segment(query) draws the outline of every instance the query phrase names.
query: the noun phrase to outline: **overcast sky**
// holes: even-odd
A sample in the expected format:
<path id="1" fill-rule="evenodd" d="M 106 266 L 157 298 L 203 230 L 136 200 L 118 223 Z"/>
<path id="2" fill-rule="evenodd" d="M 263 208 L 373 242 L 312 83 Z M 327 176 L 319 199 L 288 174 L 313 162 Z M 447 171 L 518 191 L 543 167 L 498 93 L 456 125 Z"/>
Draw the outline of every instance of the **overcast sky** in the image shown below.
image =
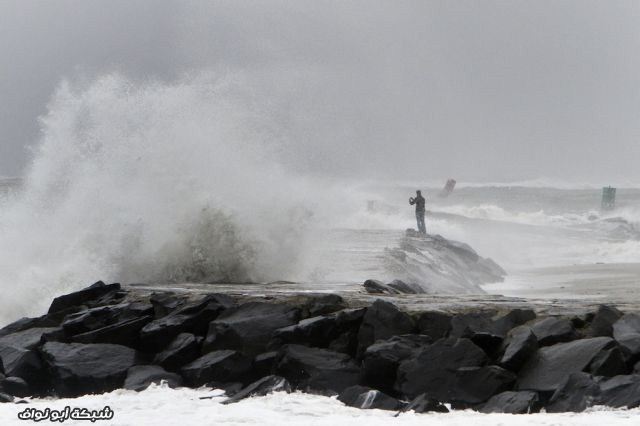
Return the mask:
<path id="1" fill-rule="evenodd" d="M 487 1 L 280 1 L 184 1 L 0 0 L 0 175 L 20 175 L 29 156 L 26 146 L 36 144 L 40 130 L 37 118 L 45 112 L 48 100 L 61 79 L 86 80 L 116 70 L 134 79 L 174 80 L 185 73 L 206 68 L 228 73 L 275 70 L 295 82 L 287 91 L 292 110 L 305 110 L 314 119 L 295 122 L 291 134 L 302 139 L 295 155 L 299 166 L 322 174 L 411 179 L 516 180 L 546 177 L 575 181 L 640 181 L 640 1 Z M 282 78 L 266 79 L 265 84 L 281 85 Z"/>

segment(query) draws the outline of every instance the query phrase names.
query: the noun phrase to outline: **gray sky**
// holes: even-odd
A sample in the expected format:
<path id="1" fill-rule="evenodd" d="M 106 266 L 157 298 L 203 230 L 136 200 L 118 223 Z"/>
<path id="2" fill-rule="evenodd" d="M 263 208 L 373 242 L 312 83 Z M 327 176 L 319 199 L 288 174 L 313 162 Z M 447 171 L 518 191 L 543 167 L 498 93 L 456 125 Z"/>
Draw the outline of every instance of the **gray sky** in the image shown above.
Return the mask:
<path id="1" fill-rule="evenodd" d="M 204 68 L 229 72 L 244 71 L 258 74 L 282 109 L 282 127 L 300 142 L 287 148 L 287 160 L 292 166 L 322 174 L 410 179 L 513 180 L 547 177 L 575 181 L 640 181 L 640 2 L 628 1 L 368 1 L 330 2 L 316 1 L 184 1 L 0 0 L 0 175 L 18 175 L 28 159 L 27 146 L 37 141 L 39 130 L 37 117 L 45 112 L 48 99 L 62 78 L 85 80 L 115 69 L 134 79 L 158 79 L 170 81 L 187 72 Z"/>

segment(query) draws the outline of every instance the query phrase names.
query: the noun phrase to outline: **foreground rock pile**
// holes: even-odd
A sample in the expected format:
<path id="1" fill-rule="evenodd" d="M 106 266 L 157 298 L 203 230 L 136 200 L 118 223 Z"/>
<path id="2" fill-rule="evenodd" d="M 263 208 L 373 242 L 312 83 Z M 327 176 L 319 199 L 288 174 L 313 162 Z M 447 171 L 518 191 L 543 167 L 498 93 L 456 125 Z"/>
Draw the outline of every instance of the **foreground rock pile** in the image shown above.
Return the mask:
<path id="1" fill-rule="evenodd" d="M 455 408 L 470 408 L 484 412 L 529 413 L 545 409 L 549 412 L 580 411 L 592 406 L 631 407 L 640 406 L 640 315 L 602 305 L 598 310 L 584 316 L 539 318 L 532 310 L 488 311 L 449 313 L 433 311 L 407 313 L 381 298 L 363 308 L 350 308 L 340 296 L 328 294 L 299 296 L 284 300 L 243 300 L 222 294 L 192 296 L 158 293 L 143 295 L 122 288 L 117 284 L 98 284 L 55 299 L 46 315 L 36 318 L 25 318 L 0 329 L 0 402 L 10 402 L 25 396 L 48 396 L 71 397 L 123 388 L 139 391 L 162 380 L 172 387 L 213 387 L 226 389 L 229 403 L 275 391 L 301 391 L 337 396 L 341 402 L 354 407 L 419 412 L 448 412 L 445 402 Z"/>

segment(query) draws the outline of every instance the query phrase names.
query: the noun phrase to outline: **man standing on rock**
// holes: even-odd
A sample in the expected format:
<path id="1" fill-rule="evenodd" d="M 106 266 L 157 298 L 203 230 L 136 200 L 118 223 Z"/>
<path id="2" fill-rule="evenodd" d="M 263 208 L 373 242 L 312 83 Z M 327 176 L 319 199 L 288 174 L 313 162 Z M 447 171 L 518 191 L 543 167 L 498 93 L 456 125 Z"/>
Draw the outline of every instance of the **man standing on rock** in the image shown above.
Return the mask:
<path id="1" fill-rule="evenodd" d="M 425 198 L 421 196 L 421 191 L 417 189 L 415 198 L 411 197 L 409 199 L 409 205 L 415 205 L 415 211 L 417 223 L 418 231 L 419 233 L 426 234 L 425 219 Z"/>

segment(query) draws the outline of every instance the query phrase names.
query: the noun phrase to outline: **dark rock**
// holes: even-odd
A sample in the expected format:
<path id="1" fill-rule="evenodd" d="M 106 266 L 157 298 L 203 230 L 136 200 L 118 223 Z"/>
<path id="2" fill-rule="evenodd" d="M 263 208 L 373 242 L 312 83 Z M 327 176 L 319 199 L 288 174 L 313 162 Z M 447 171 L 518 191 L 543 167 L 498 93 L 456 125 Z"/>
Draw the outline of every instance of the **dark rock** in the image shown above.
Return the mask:
<path id="1" fill-rule="evenodd" d="M 347 355 L 324 349 L 307 347 L 299 345 L 286 345 L 280 350 L 275 372 L 285 378 L 297 389 L 314 391 L 322 393 L 333 394 L 339 393 L 348 387 L 359 383 L 360 377 L 360 371 L 358 365 Z"/>
<path id="2" fill-rule="evenodd" d="M 569 375 L 554 393 L 546 407 L 546 411 L 550 413 L 569 412 L 581 412 L 593 404 L 594 401 L 600 392 L 600 388 L 591 375 L 583 372 L 577 372 Z"/>
<path id="3" fill-rule="evenodd" d="M 402 336 L 395 336 L 387 340 L 377 342 L 367 348 L 364 354 L 362 363 L 363 379 L 363 383 L 377 389 L 390 394 L 394 394 L 394 384 L 396 380 L 396 374 L 398 367 L 402 361 L 413 356 L 417 350 L 431 343 L 431 339 L 429 336 L 417 335 L 404 335 Z"/>
<path id="4" fill-rule="evenodd" d="M 46 386 L 47 376 L 43 370 L 43 366 L 39 356 L 35 351 L 11 346 L 0 345 L 0 357 L 4 366 L 4 374 L 7 376 L 13 376 L 22 378 L 34 388 L 39 389 Z"/>
<path id="5" fill-rule="evenodd" d="M 606 305 L 600 305 L 591 323 L 588 333 L 589 336 L 596 337 L 602 336 L 611 337 L 613 336 L 613 324 L 624 315 L 623 313 L 614 307 Z"/>
<path id="6" fill-rule="evenodd" d="M 260 377 L 268 376 L 272 374 L 278 357 L 278 351 L 271 351 L 256 355 L 253 361 L 252 372 L 255 376 Z"/>
<path id="7" fill-rule="evenodd" d="M 217 319 L 210 323 L 208 332 L 203 345 L 203 352 L 219 349 L 235 349 L 252 356 L 265 351 L 273 334 L 277 330 L 297 323 L 300 315 L 300 309 L 283 304 L 274 304 L 259 302 L 250 302 L 225 312 Z"/>
<path id="8" fill-rule="evenodd" d="M 309 318 L 301 321 L 297 324 L 275 330 L 273 333 L 273 338 L 269 345 L 270 348 L 276 349 L 284 344 L 303 344 L 318 347 L 325 347 L 329 345 L 331 341 L 339 337 L 340 334 L 345 331 L 338 328 L 335 316 L 319 316 L 317 317 Z"/>
<path id="9" fill-rule="evenodd" d="M 176 296 L 172 293 L 166 293 L 155 293 L 151 295 L 149 300 L 152 305 L 154 309 L 154 315 L 156 319 L 162 318 L 178 308 L 185 303 L 185 298 Z"/>
<path id="10" fill-rule="evenodd" d="M 164 350 L 156 355 L 153 362 L 170 371 L 178 371 L 182 366 L 191 362 L 198 358 L 200 354 L 200 341 L 196 336 L 190 333 L 180 333 Z"/>
<path id="11" fill-rule="evenodd" d="M 519 326 L 510 331 L 505 341 L 505 351 L 500 361 L 500 365 L 512 371 L 517 372 L 538 349 L 538 344 L 536 336 L 528 326 Z"/>
<path id="12" fill-rule="evenodd" d="M 32 328 L 52 328 L 58 326 L 58 322 L 46 315 L 34 318 L 29 318 L 25 317 L 18 320 L 0 329 L 0 336 L 3 336 L 21 331 Z"/>
<path id="13" fill-rule="evenodd" d="M 107 285 L 100 281 L 89 287 L 66 295 L 60 296 L 54 299 L 48 311 L 49 314 L 65 310 L 65 309 L 84 304 L 85 302 L 102 297 L 112 292 L 120 290 L 121 288 L 120 284 L 111 284 Z"/>
<path id="14" fill-rule="evenodd" d="M 301 315 L 304 318 L 310 318 L 328 314 L 345 309 L 347 307 L 345 301 L 341 296 L 334 294 L 321 294 L 319 295 L 310 295 L 308 300 L 302 304 L 301 309 L 302 310 Z"/>
<path id="15" fill-rule="evenodd" d="M 597 399 L 597 404 L 617 408 L 635 408 L 640 406 L 640 375 L 620 375 L 604 381 L 600 383 L 600 394 Z"/>
<path id="16" fill-rule="evenodd" d="M 495 365 L 490 366 L 476 367 L 465 367 L 458 369 L 456 373 L 457 379 L 455 386 L 450 391 L 450 400 L 467 404 L 475 404 L 483 402 L 487 400 L 492 396 L 511 389 L 516 379 L 516 374 Z"/>
<path id="17" fill-rule="evenodd" d="M 58 396 L 70 397 L 93 393 L 107 392 L 122 387 L 129 368 L 136 364 L 136 351 L 125 346 L 109 344 L 89 344 L 48 342 L 41 349 L 43 358 L 53 377 L 53 385 Z"/>
<path id="18" fill-rule="evenodd" d="M 630 358 L 634 361 L 640 358 L 640 315 L 636 314 L 626 314 L 613 324 L 613 335 L 615 339 L 620 345 L 629 355 Z"/>
<path id="19" fill-rule="evenodd" d="M 640 374 L 640 361 L 636 362 L 633 368 L 632 374 Z"/>
<path id="20" fill-rule="evenodd" d="M 4 393 L 18 397 L 26 397 L 32 394 L 29 389 L 27 382 L 23 379 L 19 377 L 10 377 L 3 378 L 0 382 L 0 391 Z"/>
<path id="21" fill-rule="evenodd" d="M 448 413 L 449 411 L 446 406 L 434 399 L 429 397 L 424 393 L 419 395 L 408 403 L 406 406 L 401 409 L 401 412 L 415 411 L 413 412 L 417 413 L 422 413 L 433 412 Z"/>
<path id="22" fill-rule="evenodd" d="M 509 331 L 516 327 L 526 323 L 536 318 L 536 315 L 534 311 L 529 309 L 513 309 L 513 310 L 493 321 L 490 328 L 490 333 L 503 337 L 507 335 Z"/>
<path id="23" fill-rule="evenodd" d="M 422 312 L 418 315 L 416 323 L 419 333 L 425 335 L 430 336 L 434 341 L 444 337 L 447 337 L 451 329 L 451 315 L 441 312 L 433 311 L 431 312 Z"/>
<path id="24" fill-rule="evenodd" d="M 537 338 L 539 346 L 548 346 L 563 342 L 568 342 L 579 338 L 570 320 L 566 318 L 559 318 L 549 317 L 533 324 L 531 328 Z"/>
<path id="25" fill-rule="evenodd" d="M 480 407 L 479 411 L 483 413 L 497 413 L 520 414 L 528 414 L 540 411 L 541 406 L 537 392 L 529 391 L 506 391 L 493 396 L 484 404 Z"/>
<path id="26" fill-rule="evenodd" d="M 622 352 L 618 346 L 604 350 L 597 354 L 596 356 L 589 365 L 589 371 L 595 376 L 599 376 L 612 377 L 618 375 L 627 373 L 627 366 Z"/>
<path id="27" fill-rule="evenodd" d="M 70 340 L 74 342 L 83 343 L 109 343 L 122 345 L 136 348 L 139 347 L 139 335 L 142 328 L 152 320 L 152 316 L 142 316 L 144 317 L 124 320 L 117 323 L 73 336 Z"/>
<path id="28" fill-rule="evenodd" d="M 33 349 L 40 345 L 43 335 L 59 331 L 61 329 L 53 327 L 55 328 L 33 328 L 13 333 L 0 337 L 0 345 L 4 345 L 29 349 Z"/>
<path id="29" fill-rule="evenodd" d="M 339 330 L 343 330 L 339 336 L 329 344 L 328 348 L 333 351 L 345 353 L 355 358 L 358 347 L 358 333 L 367 309 L 365 308 L 361 308 L 359 309 L 346 309 L 336 313 L 336 325 Z"/>
<path id="30" fill-rule="evenodd" d="M 451 330 L 449 334 L 450 337 L 469 337 L 475 333 L 480 332 L 487 332 L 491 330 L 493 322 L 492 318 L 494 314 L 493 312 L 476 312 L 472 313 L 469 313 L 454 315 L 451 321 Z"/>
<path id="31" fill-rule="evenodd" d="M 440 401 L 447 402 L 453 400 L 451 393 L 458 381 L 456 370 L 465 367 L 476 367 L 484 365 L 488 360 L 486 354 L 468 339 L 447 338 L 438 341 L 431 345 L 419 350 L 415 356 L 402 362 L 398 369 L 397 378 L 395 387 L 397 391 L 413 399 L 421 393 L 426 393 L 430 396 Z"/>
<path id="32" fill-rule="evenodd" d="M 365 281 L 363 285 L 366 292 L 373 294 L 399 294 L 397 290 L 389 287 L 380 281 L 378 280 L 369 279 Z"/>
<path id="33" fill-rule="evenodd" d="M 137 365 L 128 369 L 124 385 L 125 389 L 140 391 L 144 390 L 154 383 L 159 384 L 164 381 L 171 388 L 181 387 L 182 383 L 182 377 L 177 374 L 168 372 L 159 366 L 153 365 Z"/>
<path id="34" fill-rule="evenodd" d="M 378 299 L 367 309 L 358 333 L 359 351 L 361 355 L 365 349 L 376 341 L 387 339 L 396 335 L 409 334 L 414 332 L 415 326 L 413 319 L 406 313 L 400 310 L 391 303 Z"/>
<path id="35" fill-rule="evenodd" d="M 273 375 L 269 375 L 251 384 L 234 394 L 233 396 L 222 402 L 222 404 L 227 404 L 234 403 L 246 398 L 256 396 L 263 396 L 274 392 L 283 391 L 289 393 L 291 392 L 291 387 L 288 381 L 282 377 Z"/>
<path id="36" fill-rule="evenodd" d="M 210 321 L 216 318 L 223 312 L 233 306 L 233 300 L 227 296 L 215 294 L 207 296 L 201 300 L 184 305 L 170 314 L 149 323 L 143 327 L 140 333 L 141 345 L 151 350 L 161 350 L 165 347 L 180 333 L 193 333 L 201 336 L 209 326 Z"/>
<path id="37" fill-rule="evenodd" d="M 396 291 L 400 294 L 422 294 L 426 293 L 425 289 L 418 284 L 414 283 L 406 283 L 403 281 L 395 279 L 391 282 L 386 284 L 386 286 Z"/>
<path id="38" fill-rule="evenodd" d="M 133 320 L 137 320 L 144 317 L 148 317 L 150 321 L 153 315 L 153 308 L 151 304 L 138 302 L 132 303 L 123 303 L 116 305 L 96 307 L 68 315 L 64 319 L 61 325 L 64 330 L 66 335 L 72 336 L 102 329 L 110 325 L 130 323 Z"/>
<path id="39" fill-rule="evenodd" d="M 554 391 L 562 384 L 571 373 L 583 371 L 592 361 L 601 350 L 611 348 L 615 344 L 611 338 L 603 337 L 578 340 L 566 343 L 562 343 L 539 349 L 520 370 L 517 386 L 518 390 L 531 390 L 547 392 Z"/>
<path id="40" fill-rule="evenodd" d="M 213 381 L 207 383 L 205 386 L 214 389 L 219 389 L 224 391 L 225 396 L 229 397 L 233 396 L 239 392 L 244 388 L 244 384 L 241 382 L 223 382 Z"/>
<path id="41" fill-rule="evenodd" d="M 403 407 L 402 403 L 396 399 L 378 390 L 363 386 L 356 385 L 347 388 L 340 393 L 338 397 L 338 400 L 349 406 L 362 409 L 368 409 L 397 410 Z"/>
<path id="42" fill-rule="evenodd" d="M 470 336 L 470 340 L 484 351 L 490 358 L 495 359 L 502 345 L 503 341 L 503 337 L 489 332 L 477 332 Z"/>
<path id="43" fill-rule="evenodd" d="M 233 350 L 219 350 L 204 355 L 181 368 L 180 372 L 188 386 L 197 387 L 213 381 L 226 382 L 241 380 L 249 371 L 251 367 L 251 360 L 244 355 Z"/>
<path id="44" fill-rule="evenodd" d="M 14 401 L 14 397 L 10 395 L 3 393 L 0 392 L 0 403 L 5 403 L 12 402 Z"/>

